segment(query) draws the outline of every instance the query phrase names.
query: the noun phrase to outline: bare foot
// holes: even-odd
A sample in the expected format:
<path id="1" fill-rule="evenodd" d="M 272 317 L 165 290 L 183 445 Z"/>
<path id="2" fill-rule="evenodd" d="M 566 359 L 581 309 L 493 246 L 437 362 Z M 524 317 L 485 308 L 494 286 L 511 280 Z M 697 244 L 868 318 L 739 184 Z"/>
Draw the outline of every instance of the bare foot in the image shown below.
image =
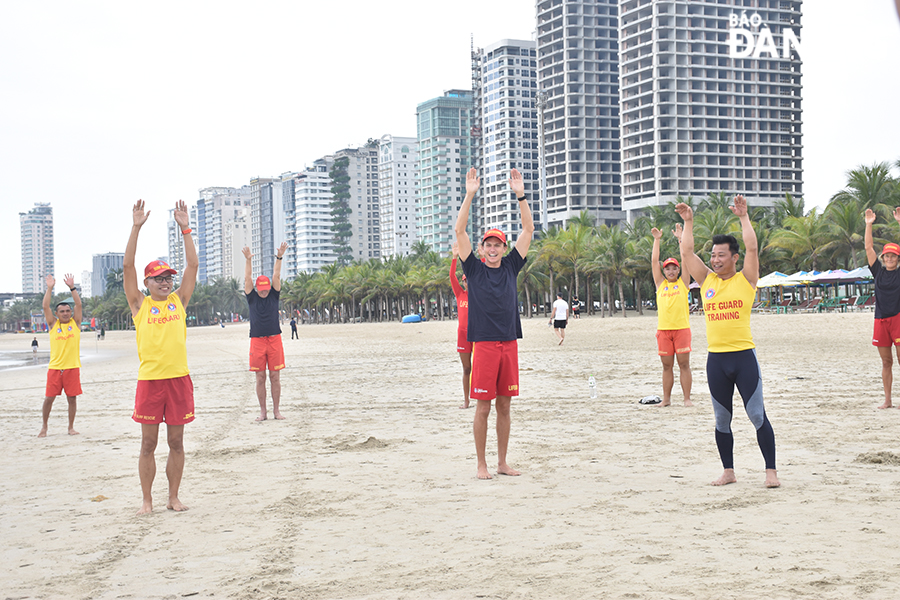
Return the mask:
<path id="1" fill-rule="evenodd" d="M 557 345 L 562 345 L 564 341 L 564 339 L 560 339 L 559 344 Z"/>
<path id="2" fill-rule="evenodd" d="M 176 498 L 170 499 L 167 505 L 167 509 L 172 510 L 178 512 L 187 511 L 189 508 L 182 503 Z"/>
<path id="3" fill-rule="evenodd" d="M 498 465 L 497 474 L 502 475 L 513 476 L 517 476 L 521 475 L 521 473 L 505 464 L 503 465 Z"/>
<path id="4" fill-rule="evenodd" d="M 137 511 L 136 515 L 141 515 L 148 514 L 152 513 L 152 502 L 143 502 L 141 508 Z"/>
<path id="5" fill-rule="evenodd" d="M 885 401 L 885 403 L 877 407 L 879 409 L 885 409 L 892 408 L 892 403 L 889 401 Z"/>
<path id="6" fill-rule="evenodd" d="M 665 400 L 665 398 L 658 406 L 664 407 L 666 406 L 670 406 L 671 402 L 669 400 Z"/>
<path id="7" fill-rule="evenodd" d="M 42 438 L 46 437 L 47 435 L 47 430 L 46 428 L 42 428 L 39 433 L 37 437 Z"/>
<path id="8" fill-rule="evenodd" d="M 766 469 L 765 487 L 770 488 L 776 488 L 781 486 L 780 482 L 777 476 L 777 471 L 774 469 Z"/>
<path id="9" fill-rule="evenodd" d="M 721 477 L 711 483 L 711 485 L 716 486 L 722 486 L 733 483 L 737 482 L 733 469 L 725 469 Z"/>
<path id="10" fill-rule="evenodd" d="M 72 428 L 71 427 L 68 431 L 68 435 L 79 435 L 80 433 L 75 430 Z"/>
<path id="11" fill-rule="evenodd" d="M 468 409 L 470 404 L 469 401 L 470 400 L 466 400 L 463 405 L 461 405 L 457 408 L 462 409 Z"/>
<path id="12" fill-rule="evenodd" d="M 277 420 L 284 420 L 285 418 L 280 412 L 276 411 L 274 413 L 274 418 Z"/>
<path id="13" fill-rule="evenodd" d="M 684 406 L 687 407 L 692 407 L 694 406 L 691 400 L 689 399 L 685 399 L 684 402 Z"/>
<path id="14" fill-rule="evenodd" d="M 483 480 L 489 480 L 493 478 L 489 473 L 486 465 L 479 465 L 477 469 L 477 478 Z"/>
<path id="15" fill-rule="evenodd" d="M 257 421 L 263 421 L 267 420 L 267 415 L 261 415 L 254 420 Z"/>

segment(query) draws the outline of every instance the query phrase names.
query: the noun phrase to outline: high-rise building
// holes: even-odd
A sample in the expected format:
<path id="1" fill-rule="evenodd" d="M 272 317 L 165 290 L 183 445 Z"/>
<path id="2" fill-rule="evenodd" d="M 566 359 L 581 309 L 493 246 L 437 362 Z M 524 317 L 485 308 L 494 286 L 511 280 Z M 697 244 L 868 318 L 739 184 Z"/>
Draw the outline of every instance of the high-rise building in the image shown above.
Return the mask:
<path id="1" fill-rule="evenodd" d="M 52 207 L 49 203 L 35 203 L 35 207 L 26 213 L 19 213 L 20 219 L 20 231 L 22 278 L 22 293 L 43 293 L 46 287 L 44 279 L 49 275 L 55 275 L 54 250 L 54 233 Z"/>
<path id="2" fill-rule="evenodd" d="M 350 148 L 337 151 L 334 155 L 335 163 L 344 157 L 348 160 L 347 171 L 350 197 L 348 201 L 350 212 L 348 217 L 351 225 L 350 250 L 353 260 L 364 260 L 381 257 L 381 244 L 378 165 L 378 154 L 377 143 L 372 143 L 360 148 Z"/>
<path id="3" fill-rule="evenodd" d="M 174 209 L 168 209 L 167 232 L 168 256 L 163 258 L 177 273 L 173 277 L 174 290 L 179 286 L 186 263 L 184 249 L 184 242 L 181 228 L 174 218 Z M 190 224 L 198 223 L 198 211 L 196 205 L 188 208 Z M 199 237 L 197 229 L 191 226 L 191 234 L 195 249 L 199 248 Z M 143 282 L 143 266 L 137 264 L 139 282 Z"/>
<path id="4" fill-rule="evenodd" d="M 538 84 L 540 92 L 537 104 L 539 118 L 543 118 L 543 136 L 548 220 L 550 225 L 561 225 L 586 210 L 600 223 L 613 224 L 623 219 L 620 184 L 619 98 L 618 65 L 618 0 L 536 0 L 537 26 Z"/>
<path id="5" fill-rule="evenodd" d="M 217 277 L 237 277 L 232 268 L 233 257 L 226 253 L 225 226 L 249 210 L 250 194 L 250 185 L 241 188 L 215 187 L 204 188 L 199 191 L 199 198 L 196 204 L 197 219 L 193 227 L 197 230 L 199 267 L 198 272 L 198 281 L 206 282 Z M 243 265 L 240 270 L 240 276 L 243 277 Z M 227 252 L 231 252 L 230 243 Z M 240 247 L 236 250 L 241 253 Z M 241 254 L 242 265 L 244 260 Z"/>
<path id="6" fill-rule="evenodd" d="M 417 241 L 417 209 L 416 205 L 418 160 L 418 141 L 414 138 L 385 135 L 379 140 L 378 155 L 381 256 L 398 256 L 409 253 L 411 246 Z"/>
<path id="7" fill-rule="evenodd" d="M 620 7 L 623 207 L 630 212 L 675 201 L 676 196 L 705 196 L 719 192 L 744 194 L 751 205 L 770 206 L 787 193 L 802 196 L 801 59 L 794 49 L 785 59 L 781 42 L 775 52 L 766 51 L 732 59 L 728 41 L 732 17 L 739 21 L 740 14 L 754 17 L 753 38 L 765 27 L 779 41 L 785 28 L 799 34 L 802 0 L 691 0 L 621 0 Z"/>
<path id="8" fill-rule="evenodd" d="M 89 298 L 93 296 L 92 277 L 91 271 L 83 270 L 82 273 L 80 287 L 80 293 L 83 298 Z"/>
<path id="9" fill-rule="evenodd" d="M 250 181 L 251 195 L 250 205 L 251 233 L 252 270 L 255 276 L 264 275 L 270 276 L 273 271 L 274 265 L 275 246 L 274 241 L 275 234 L 274 227 L 274 178 L 257 178 Z"/>
<path id="10" fill-rule="evenodd" d="M 417 105 L 417 136 L 419 152 L 418 237 L 434 251 L 446 254 L 455 239 L 453 228 L 465 191 L 465 174 L 469 167 L 474 166 L 473 145 L 480 144 L 481 131 L 475 116 L 472 92 L 467 90 L 449 90 L 442 95 Z M 470 214 L 470 231 L 479 231 L 477 215 Z"/>
<path id="11" fill-rule="evenodd" d="M 223 271 L 226 277 L 234 277 L 243 288 L 246 259 L 242 252 L 242 248 L 250 246 L 250 213 L 249 206 L 243 205 L 232 220 L 223 222 L 222 227 L 222 259 Z"/>
<path id="12" fill-rule="evenodd" d="M 539 161 L 539 134 L 536 105 L 537 85 L 536 43 L 531 41 L 505 39 L 473 52 L 473 79 L 476 126 L 481 131 L 480 143 L 472 145 L 477 157 L 475 163 L 482 181 L 478 201 L 473 203 L 473 210 L 482 229 L 474 232 L 476 237 L 488 228 L 498 228 L 505 232 L 510 243 L 514 242 L 521 228 L 520 210 L 508 185 L 509 172 L 515 167 L 522 175 L 526 193 L 534 210 L 540 208 Z M 540 222 L 539 216 L 535 215 L 536 224 Z"/>
<path id="13" fill-rule="evenodd" d="M 332 183 L 329 173 L 334 161 L 334 156 L 326 156 L 313 162 L 313 165 L 296 174 L 294 181 L 294 246 L 292 255 L 285 259 L 288 263 L 282 266 L 288 279 L 301 272 L 314 273 L 336 260 L 333 245 L 331 226 L 332 221 L 330 204 L 333 196 L 331 189 Z"/>
<path id="14" fill-rule="evenodd" d="M 106 293 L 109 273 L 113 271 L 119 271 L 123 270 L 124 264 L 124 253 L 113 252 L 102 254 L 96 254 L 92 256 L 91 287 L 91 293 L 96 296 L 100 297 Z M 138 273 L 139 282 L 143 280 L 143 272 L 139 268 Z"/>

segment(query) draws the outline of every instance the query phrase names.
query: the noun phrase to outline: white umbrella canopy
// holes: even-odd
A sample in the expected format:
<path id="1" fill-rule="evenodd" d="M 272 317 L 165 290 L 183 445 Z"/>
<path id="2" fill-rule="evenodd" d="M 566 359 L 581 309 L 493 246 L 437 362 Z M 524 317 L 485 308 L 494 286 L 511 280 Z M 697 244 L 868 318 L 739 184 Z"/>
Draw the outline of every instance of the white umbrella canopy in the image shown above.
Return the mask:
<path id="1" fill-rule="evenodd" d="M 775 271 L 759 279 L 757 283 L 757 288 L 775 287 L 784 285 L 784 281 L 788 279 L 788 275 L 777 271 Z"/>

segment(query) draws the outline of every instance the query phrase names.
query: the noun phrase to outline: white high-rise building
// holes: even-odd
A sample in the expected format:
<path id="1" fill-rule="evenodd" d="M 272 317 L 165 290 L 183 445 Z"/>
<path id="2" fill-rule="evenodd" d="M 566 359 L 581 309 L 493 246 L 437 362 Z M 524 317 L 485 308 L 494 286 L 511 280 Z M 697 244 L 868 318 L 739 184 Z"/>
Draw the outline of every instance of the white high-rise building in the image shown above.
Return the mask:
<path id="1" fill-rule="evenodd" d="M 623 219 L 620 185 L 618 37 L 618 0 L 536 0 L 537 26 L 538 82 L 540 93 L 537 104 L 539 120 L 543 114 L 544 146 L 548 219 L 550 225 L 562 225 L 585 210 L 599 222 L 611 225 Z"/>
<path id="2" fill-rule="evenodd" d="M 22 293 L 44 293 L 46 286 L 44 279 L 49 275 L 55 275 L 54 250 L 54 232 L 52 208 L 50 203 L 35 203 L 35 207 L 26 213 L 19 213 L 20 223 L 21 258 L 22 278 Z"/>
<path id="3" fill-rule="evenodd" d="M 199 192 L 199 198 L 196 204 L 197 221 L 191 226 L 197 230 L 199 267 L 198 280 L 204 283 L 217 277 L 237 277 L 232 267 L 233 257 L 229 255 L 230 249 L 226 250 L 225 231 L 226 225 L 248 212 L 250 199 L 250 185 L 241 188 L 221 187 L 202 188 Z M 243 278 L 243 261 L 239 276 Z M 242 261 L 241 247 L 237 247 Z"/>
<path id="4" fill-rule="evenodd" d="M 408 254 L 411 247 L 417 240 L 416 232 L 418 223 L 416 201 L 418 182 L 418 143 L 416 138 L 383 135 L 379 142 L 378 156 L 380 229 L 381 255 L 387 256 Z"/>
<path id="5" fill-rule="evenodd" d="M 349 221 L 351 226 L 350 251 L 353 260 L 365 260 L 381 257 L 381 242 L 379 196 L 378 154 L 377 143 L 358 148 L 350 148 L 337 151 L 334 155 L 335 162 L 344 158 L 348 159 L 347 171 L 350 197 L 348 201 L 350 210 Z"/>
<path id="6" fill-rule="evenodd" d="M 184 249 L 184 244 L 183 235 L 180 227 L 174 218 L 174 209 L 168 209 L 167 232 L 168 254 L 167 263 L 178 272 L 173 277 L 173 285 L 177 288 L 180 284 L 181 279 L 186 263 Z M 199 240 L 197 228 L 193 226 L 198 220 L 197 206 L 188 207 L 190 225 L 192 225 L 190 233 L 196 250 L 199 246 Z M 138 273 L 139 283 L 143 281 L 143 265 L 136 265 Z"/>
<path id="7" fill-rule="evenodd" d="M 93 293 L 92 284 L 92 275 L 91 271 L 83 270 L 82 273 L 80 287 L 80 295 L 84 298 L 88 298 L 92 297 Z"/>
<path id="8" fill-rule="evenodd" d="M 329 173 L 335 158 L 331 156 L 327 156 L 313 162 L 313 165 L 296 174 L 294 181 L 294 249 L 290 260 L 283 267 L 286 273 L 286 278 L 290 278 L 301 272 L 312 273 L 318 272 L 325 266 L 334 262 L 336 258 L 333 248 L 331 225 L 332 221 L 330 204 L 333 196 L 331 189 L 332 183 Z"/>
<path id="9" fill-rule="evenodd" d="M 783 56 L 782 32 L 788 28 L 799 38 L 802 0 L 622 0 L 620 4 L 622 153 L 623 206 L 630 214 L 645 207 L 664 205 L 681 196 L 705 197 L 713 193 L 743 194 L 753 206 L 770 206 L 786 193 L 802 196 L 802 162 L 801 59 L 792 46 L 788 59 Z M 728 41 L 732 18 L 739 20 L 742 13 L 756 24 L 748 27 L 754 39 L 767 28 L 777 44 L 776 51 L 753 52 L 746 58 L 732 58 Z"/>

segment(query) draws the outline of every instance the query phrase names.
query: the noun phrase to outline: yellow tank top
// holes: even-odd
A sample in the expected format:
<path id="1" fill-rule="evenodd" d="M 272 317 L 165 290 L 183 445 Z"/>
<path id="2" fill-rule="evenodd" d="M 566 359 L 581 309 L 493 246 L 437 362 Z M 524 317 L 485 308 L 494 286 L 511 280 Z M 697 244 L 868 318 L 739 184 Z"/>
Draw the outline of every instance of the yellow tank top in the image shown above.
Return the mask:
<path id="1" fill-rule="evenodd" d="M 172 293 L 163 301 L 154 301 L 149 297 L 145 297 L 138 313 L 133 319 L 135 326 L 140 366 L 138 380 L 154 380 L 178 378 L 189 374 L 186 352 L 186 313 L 177 294 Z"/>
<path id="2" fill-rule="evenodd" d="M 708 352 L 732 352 L 755 348 L 752 337 L 750 325 L 751 308 L 755 295 L 755 288 L 751 286 L 743 274 L 739 272 L 725 281 L 713 273 L 708 274 L 701 288 L 701 292 L 706 320 Z"/>
<path id="3" fill-rule="evenodd" d="M 61 323 L 58 319 L 50 330 L 50 350 L 51 358 L 47 368 L 52 369 L 63 370 L 80 368 L 80 328 L 73 318 L 68 323 Z"/>
<path id="4" fill-rule="evenodd" d="M 689 300 L 688 287 L 680 277 L 674 283 L 664 279 L 663 283 L 657 288 L 656 297 L 658 312 L 658 330 L 676 330 L 689 328 Z"/>

